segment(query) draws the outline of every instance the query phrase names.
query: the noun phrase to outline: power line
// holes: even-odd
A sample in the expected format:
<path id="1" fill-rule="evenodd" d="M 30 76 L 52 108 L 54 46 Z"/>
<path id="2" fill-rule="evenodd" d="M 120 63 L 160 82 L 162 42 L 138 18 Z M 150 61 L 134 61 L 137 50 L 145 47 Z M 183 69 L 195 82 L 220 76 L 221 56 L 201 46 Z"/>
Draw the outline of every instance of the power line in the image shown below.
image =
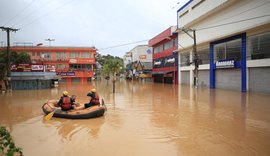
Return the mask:
<path id="1" fill-rule="evenodd" d="M 8 22 L 7 21 L 5 25 L 9 24 L 11 21 L 12 21 L 25 10 L 30 7 L 33 3 L 33 2 L 37 0 L 33 0 L 29 3 L 31 4 L 29 4 L 25 7 L 19 11 L 18 11 L 16 15 L 15 13 L 15 17 L 14 15 Z"/>
<path id="2" fill-rule="evenodd" d="M 219 27 L 232 24 L 246 21 L 255 19 L 265 17 L 270 16 L 270 14 L 266 14 L 268 15 L 264 15 L 252 18 L 242 20 L 230 22 L 217 25 L 215 25 L 207 27 L 200 28 L 196 29 L 196 31 L 200 31 L 202 30 L 209 29 L 217 27 Z M 118 45 L 107 47 L 101 48 L 97 50 L 105 50 L 109 49 L 116 48 L 128 45 L 139 43 L 148 41 L 151 39 L 145 39 L 145 40 L 130 42 L 131 43 L 126 43 Z M 160 38 L 164 38 L 167 36 L 160 36 L 162 37 L 157 37 Z M 183 48 L 182 45 L 181 47 Z"/>
<path id="3" fill-rule="evenodd" d="M 229 16 L 228 18 L 224 18 L 217 21 L 215 21 L 215 23 L 219 23 L 218 22 L 230 19 L 242 14 L 252 10 L 256 9 L 269 3 L 270 3 L 270 1 L 269 1 L 267 2 L 266 2 L 257 6 L 256 6 L 252 8 L 250 8 L 239 13 L 234 14 Z M 244 4 L 246 5 L 242 5 L 241 8 L 237 8 L 240 9 L 243 7 L 246 7 L 244 6 L 249 4 Z"/>
<path id="4" fill-rule="evenodd" d="M 126 43 L 118 45 L 108 47 L 97 49 L 100 50 L 105 50 L 115 48 L 124 46 L 129 45 L 135 44 L 143 42 L 150 41 L 147 39 L 145 40 L 138 41 L 127 43 Z M 164 38 L 164 37 L 163 36 L 163 38 Z"/>
<path id="5" fill-rule="evenodd" d="M 20 22 L 17 22 L 13 25 L 18 25 L 22 22 L 26 20 L 24 19 L 26 19 L 32 15 L 35 14 L 36 11 L 41 10 L 41 8 L 45 7 L 45 6 L 50 4 L 55 1 L 51 1 L 47 3 L 45 4 L 47 5 L 42 5 L 35 9 L 31 12 L 29 13 L 25 16 L 23 17 L 25 18 L 20 18 L 22 19 L 18 21 Z"/>
<path id="6" fill-rule="evenodd" d="M 73 1 L 75 0 L 71 0 L 69 1 L 68 1 L 64 4 L 46 13 L 42 15 L 37 18 L 36 18 L 33 20 L 29 22 L 24 25 L 20 26 L 23 27 L 27 26 L 43 18 L 44 17 L 45 17 L 52 13 L 53 11 L 58 10 L 63 7 L 72 2 Z M 52 0 L 51 2 L 53 2 Z"/>
<path id="7" fill-rule="evenodd" d="M 226 23 L 215 25 L 207 27 L 199 28 L 195 29 L 198 31 L 202 30 L 209 29 L 217 27 L 219 27 L 232 24 L 238 23 L 242 22 L 256 19 L 264 17 L 270 16 L 270 14 L 266 14 L 268 15 L 264 15 L 251 18 L 240 20 Z"/>

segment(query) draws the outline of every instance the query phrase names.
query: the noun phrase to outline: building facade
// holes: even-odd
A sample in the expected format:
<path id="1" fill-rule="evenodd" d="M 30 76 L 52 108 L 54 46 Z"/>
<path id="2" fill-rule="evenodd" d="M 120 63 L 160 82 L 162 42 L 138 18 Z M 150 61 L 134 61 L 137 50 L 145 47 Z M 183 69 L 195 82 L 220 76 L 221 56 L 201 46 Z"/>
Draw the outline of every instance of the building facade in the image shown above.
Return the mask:
<path id="1" fill-rule="evenodd" d="M 86 83 L 91 80 L 94 76 L 94 70 L 96 49 L 93 47 L 54 47 L 32 46 L 26 46 L 24 47 L 11 47 L 11 51 L 22 52 L 27 52 L 31 56 L 32 64 L 38 64 L 55 67 L 55 71 L 60 78 L 60 82 L 73 83 Z"/>
<path id="2" fill-rule="evenodd" d="M 130 76 L 132 75 L 138 77 L 142 74 L 148 74 L 152 72 L 152 52 L 151 48 L 148 47 L 148 45 L 138 45 L 125 54 L 124 59 L 124 63 L 126 67 L 127 71 L 127 75 Z"/>
<path id="3" fill-rule="evenodd" d="M 127 72 L 130 71 L 132 71 L 132 53 L 130 52 L 126 52 L 124 56 L 123 57 L 123 61 L 124 67 L 125 67 Z"/>
<path id="4" fill-rule="evenodd" d="M 270 8 L 270 0 L 253 1 L 239 0 L 222 0 L 218 1 L 212 0 L 190 0 L 177 11 L 177 17 L 178 23 L 177 27 L 178 37 L 178 45 L 179 67 L 179 84 L 185 84 L 194 85 L 195 67 L 193 63 L 197 55 L 199 62 L 198 81 L 199 87 L 221 88 L 224 89 L 238 90 L 244 92 L 249 91 L 270 92 L 270 16 L 269 12 Z M 192 32 L 195 31 L 195 37 Z M 194 42 L 196 46 L 194 50 Z"/>
<path id="5" fill-rule="evenodd" d="M 178 64 L 178 60 L 177 53 L 173 52 L 177 49 L 178 45 L 177 40 L 177 34 L 173 33 L 176 31 L 176 27 L 174 26 L 167 29 L 156 36 L 150 40 L 149 41 L 148 45 L 153 48 L 153 65 L 152 74 L 153 80 L 154 82 L 167 83 L 171 83 L 178 84 Z"/>

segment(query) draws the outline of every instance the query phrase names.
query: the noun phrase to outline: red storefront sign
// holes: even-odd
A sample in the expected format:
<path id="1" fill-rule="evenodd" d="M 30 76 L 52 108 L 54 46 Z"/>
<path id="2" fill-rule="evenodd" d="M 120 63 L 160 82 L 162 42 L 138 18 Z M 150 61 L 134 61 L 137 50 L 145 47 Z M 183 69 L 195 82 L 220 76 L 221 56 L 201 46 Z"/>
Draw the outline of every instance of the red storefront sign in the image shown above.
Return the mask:
<path id="1" fill-rule="evenodd" d="M 11 67 L 11 71 L 14 72 L 55 72 L 55 65 L 43 65 L 31 64 L 33 65 L 29 64 L 13 64 Z"/>
<path id="2" fill-rule="evenodd" d="M 44 71 L 44 66 L 42 65 L 31 65 L 31 71 L 42 71 L 40 72 Z"/>
<path id="3" fill-rule="evenodd" d="M 55 65 L 45 65 L 45 72 L 56 72 L 56 70 Z"/>
<path id="4" fill-rule="evenodd" d="M 29 64 L 20 64 L 16 65 L 12 65 L 11 67 L 11 71 L 14 72 L 31 72 L 31 65 Z"/>

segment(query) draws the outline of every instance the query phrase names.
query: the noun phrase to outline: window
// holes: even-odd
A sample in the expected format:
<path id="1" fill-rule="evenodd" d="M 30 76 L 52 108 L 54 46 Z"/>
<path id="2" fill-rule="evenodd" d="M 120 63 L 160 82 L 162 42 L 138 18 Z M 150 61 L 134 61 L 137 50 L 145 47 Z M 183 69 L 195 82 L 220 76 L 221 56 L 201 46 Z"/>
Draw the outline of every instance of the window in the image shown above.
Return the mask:
<path id="1" fill-rule="evenodd" d="M 248 37 L 247 42 L 247 58 L 250 59 L 254 60 L 257 59 L 261 59 L 270 58 L 270 32 L 266 32 L 266 33 L 259 34 L 252 36 Z"/>
<path id="2" fill-rule="evenodd" d="M 88 70 L 88 71 L 92 69 L 92 66 L 89 64 L 71 64 L 70 66 L 70 70 Z"/>
<path id="3" fill-rule="evenodd" d="M 178 47 L 178 39 L 176 37 L 174 40 L 174 46 Z"/>
<path id="4" fill-rule="evenodd" d="M 41 56 L 42 58 L 47 60 L 51 60 L 51 53 L 49 52 L 42 52 Z"/>
<path id="5" fill-rule="evenodd" d="M 163 45 L 158 45 L 160 46 L 154 47 L 154 54 L 158 53 L 162 51 L 163 51 Z"/>
<path id="6" fill-rule="evenodd" d="M 64 64 L 57 64 L 56 67 L 58 69 L 65 69 L 66 67 L 66 65 Z"/>
<path id="7" fill-rule="evenodd" d="M 232 60 L 239 61 L 241 60 L 241 39 L 237 39 L 235 40 L 234 40 L 227 42 L 215 45 L 214 48 L 214 61 L 228 60 Z"/>
<path id="8" fill-rule="evenodd" d="M 89 52 L 82 52 L 82 58 L 91 58 L 91 53 Z"/>
<path id="9" fill-rule="evenodd" d="M 65 56 L 65 52 L 57 52 L 57 59 L 65 59 L 66 57 Z"/>
<path id="10" fill-rule="evenodd" d="M 201 60 L 201 62 L 199 63 L 204 64 L 209 64 L 210 62 L 210 54 L 209 47 L 203 47 L 205 48 L 198 49 L 197 52 L 199 60 Z"/>
<path id="11" fill-rule="evenodd" d="M 80 53 L 78 52 L 71 52 L 70 54 L 70 58 L 79 58 L 80 57 Z"/>
<path id="12" fill-rule="evenodd" d="M 226 43 L 226 59 L 229 60 L 233 60 L 240 61 L 241 59 L 241 39 L 237 39 L 237 40 L 230 41 Z"/>
<path id="13" fill-rule="evenodd" d="M 166 50 L 172 47 L 173 47 L 173 41 L 171 39 L 170 41 L 165 43 L 164 46 L 164 50 Z"/>
<path id="14" fill-rule="evenodd" d="M 181 66 L 189 66 L 190 60 L 190 56 L 189 52 L 182 52 L 184 53 L 180 53 L 180 58 Z"/>

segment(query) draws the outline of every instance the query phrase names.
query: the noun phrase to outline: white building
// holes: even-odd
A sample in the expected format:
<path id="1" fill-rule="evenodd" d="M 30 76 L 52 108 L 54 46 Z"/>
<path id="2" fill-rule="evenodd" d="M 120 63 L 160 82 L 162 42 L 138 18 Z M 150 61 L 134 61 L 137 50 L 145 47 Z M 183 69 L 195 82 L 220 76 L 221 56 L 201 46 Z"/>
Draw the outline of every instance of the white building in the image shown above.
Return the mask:
<path id="1" fill-rule="evenodd" d="M 152 54 L 151 49 L 147 46 L 149 45 L 139 45 L 135 47 L 131 50 L 130 51 L 132 55 L 132 62 L 140 61 L 141 62 L 152 62 Z"/>
<path id="2" fill-rule="evenodd" d="M 194 64 L 189 64 L 194 58 L 193 46 L 194 42 L 193 30 L 195 30 L 196 37 L 196 47 L 198 56 L 202 64 L 199 65 L 198 80 L 199 87 L 206 86 L 212 88 L 220 88 L 238 90 L 243 92 L 250 91 L 270 92 L 270 4 L 270 0 L 190 0 L 182 7 L 177 12 L 177 28 L 178 36 L 179 78 L 179 84 L 185 84 L 194 85 Z"/>
<path id="3" fill-rule="evenodd" d="M 126 52 L 126 53 L 123 57 L 124 68 L 125 67 L 128 69 L 129 68 L 128 65 L 131 64 L 132 60 L 131 61 L 132 57 L 132 53 L 130 52 Z"/>
<path id="4" fill-rule="evenodd" d="M 139 65 L 138 63 L 144 67 L 144 71 L 151 71 L 152 69 L 152 51 L 150 47 L 147 46 L 149 45 L 139 45 L 130 50 L 131 56 L 131 61 L 133 65 L 133 69 L 134 69 Z M 135 72 L 137 71 L 133 71 L 133 73 Z"/>

